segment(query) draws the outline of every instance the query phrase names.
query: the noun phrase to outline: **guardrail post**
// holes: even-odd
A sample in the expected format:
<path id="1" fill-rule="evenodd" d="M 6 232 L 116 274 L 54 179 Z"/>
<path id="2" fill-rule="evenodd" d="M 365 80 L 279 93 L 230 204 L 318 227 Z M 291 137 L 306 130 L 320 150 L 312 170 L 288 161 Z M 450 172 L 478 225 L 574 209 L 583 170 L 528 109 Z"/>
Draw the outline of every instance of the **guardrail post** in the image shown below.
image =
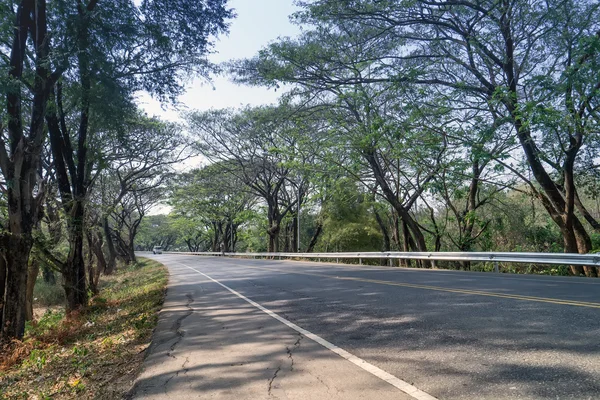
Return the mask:
<path id="1" fill-rule="evenodd" d="M 339 258 L 336 258 L 336 263 L 340 264 L 339 263 Z"/>
<path id="2" fill-rule="evenodd" d="M 436 260 L 432 260 L 432 269 L 436 269 Z"/>
<path id="3" fill-rule="evenodd" d="M 499 266 L 498 262 L 494 262 L 494 271 L 495 273 L 499 273 Z"/>
<path id="4" fill-rule="evenodd" d="M 320 262 L 320 258 L 317 258 L 317 262 Z"/>
<path id="5" fill-rule="evenodd" d="M 359 265 L 362 265 L 362 258 L 359 257 Z"/>

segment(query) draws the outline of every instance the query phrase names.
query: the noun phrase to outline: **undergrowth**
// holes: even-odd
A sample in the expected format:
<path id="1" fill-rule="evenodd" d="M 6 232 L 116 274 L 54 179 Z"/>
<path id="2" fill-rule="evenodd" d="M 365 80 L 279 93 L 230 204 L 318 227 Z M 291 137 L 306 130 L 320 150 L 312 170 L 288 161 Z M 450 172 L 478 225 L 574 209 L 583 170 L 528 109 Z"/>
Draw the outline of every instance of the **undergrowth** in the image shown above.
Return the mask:
<path id="1" fill-rule="evenodd" d="M 28 324 L 23 341 L 16 341 L 5 345 L 0 354 L 0 399 L 93 399 L 112 399 L 121 397 L 129 388 L 142 363 L 144 352 L 147 348 L 163 301 L 167 278 L 166 268 L 155 261 L 143 259 L 138 264 L 121 270 L 111 276 L 104 276 L 101 281 L 99 294 L 91 299 L 87 309 L 66 317 L 63 310 L 48 310 L 38 321 Z"/>

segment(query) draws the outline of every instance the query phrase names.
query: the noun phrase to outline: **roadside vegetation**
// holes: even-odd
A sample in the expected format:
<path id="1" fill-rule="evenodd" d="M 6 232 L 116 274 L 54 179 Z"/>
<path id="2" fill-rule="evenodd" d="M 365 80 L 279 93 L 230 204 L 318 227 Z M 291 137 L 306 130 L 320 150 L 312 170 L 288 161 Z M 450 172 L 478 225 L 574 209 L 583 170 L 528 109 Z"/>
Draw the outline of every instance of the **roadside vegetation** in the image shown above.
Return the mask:
<path id="1" fill-rule="evenodd" d="M 134 378 L 139 370 L 150 341 L 164 297 L 168 274 L 166 268 L 158 262 L 140 258 L 138 262 L 120 270 L 116 273 L 102 278 L 99 285 L 99 292 L 90 299 L 90 306 L 66 317 L 64 306 L 42 307 L 46 310 L 39 319 L 28 322 L 23 340 L 16 340 L 5 345 L 0 354 L 0 399 L 118 399 L 130 389 Z"/>

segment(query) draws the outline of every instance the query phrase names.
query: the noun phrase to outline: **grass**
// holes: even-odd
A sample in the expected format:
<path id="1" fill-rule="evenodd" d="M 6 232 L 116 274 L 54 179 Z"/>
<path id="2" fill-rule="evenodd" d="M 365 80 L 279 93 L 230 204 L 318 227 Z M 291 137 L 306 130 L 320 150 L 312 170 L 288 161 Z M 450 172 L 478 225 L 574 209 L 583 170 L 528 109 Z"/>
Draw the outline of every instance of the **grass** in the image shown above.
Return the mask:
<path id="1" fill-rule="evenodd" d="M 140 367 L 150 342 L 152 331 L 156 325 L 159 311 L 163 301 L 167 279 L 166 267 L 152 260 L 140 259 L 140 263 L 102 278 L 99 294 L 91 299 L 88 309 L 66 318 L 63 310 L 48 310 L 38 321 L 27 326 L 24 340 L 5 346 L 0 356 L 0 399 L 119 399 L 130 387 Z"/>

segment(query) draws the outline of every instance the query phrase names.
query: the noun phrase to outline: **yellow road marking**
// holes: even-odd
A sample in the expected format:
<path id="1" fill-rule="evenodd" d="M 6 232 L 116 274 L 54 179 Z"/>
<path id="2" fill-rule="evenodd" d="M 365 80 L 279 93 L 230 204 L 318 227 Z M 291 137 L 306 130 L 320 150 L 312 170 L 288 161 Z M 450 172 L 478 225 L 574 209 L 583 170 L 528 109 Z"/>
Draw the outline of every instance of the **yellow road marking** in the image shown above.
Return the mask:
<path id="1" fill-rule="evenodd" d="M 274 268 L 258 267 L 252 266 L 240 265 L 241 267 L 248 268 L 285 273 L 302 275 L 323 277 L 333 279 L 354 281 L 379 284 L 383 285 L 405 287 L 446 292 L 464 294 L 513 299 L 520 300 L 575 306 L 600 309 L 600 303 L 576 301 L 550 298 L 500 293 L 476 290 L 447 288 L 443 287 L 404 283 L 400 282 L 387 281 L 352 277 L 346 277 L 334 276 L 323 274 L 283 270 Z"/>
<path id="2" fill-rule="evenodd" d="M 429 273 L 448 276 L 459 277 L 463 272 L 466 275 L 461 279 L 470 279 L 466 274 L 473 271 L 453 271 L 442 269 L 429 269 L 419 268 L 397 267 L 392 268 L 388 267 L 372 266 L 368 265 L 342 264 L 326 261 L 320 261 L 319 264 L 327 264 L 327 268 L 337 268 L 345 270 L 351 269 L 360 270 L 368 270 L 401 273 Z M 502 280 L 516 280 L 528 282 L 541 282 L 547 285 L 565 284 L 590 285 L 600 285 L 600 279 L 595 280 L 588 278 L 582 278 L 577 280 L 562 276 L 548 276 L 548 278 L 554 278 L 554 280 L 546 279 L 539 279 L 535 277 L 524 278 L 512 277 L 519 274 L 502 274 Z M 498 275 L 490 273 L 481 273 L 478 277 L 489 279 L 497 279 Z M 295 263 L 315 263 L 311 261 L 297 260 L 291 260 L 277 260 L 279 261 Z M 580 279 L 587 279 L 591 281 L 583 281 Z"/>

